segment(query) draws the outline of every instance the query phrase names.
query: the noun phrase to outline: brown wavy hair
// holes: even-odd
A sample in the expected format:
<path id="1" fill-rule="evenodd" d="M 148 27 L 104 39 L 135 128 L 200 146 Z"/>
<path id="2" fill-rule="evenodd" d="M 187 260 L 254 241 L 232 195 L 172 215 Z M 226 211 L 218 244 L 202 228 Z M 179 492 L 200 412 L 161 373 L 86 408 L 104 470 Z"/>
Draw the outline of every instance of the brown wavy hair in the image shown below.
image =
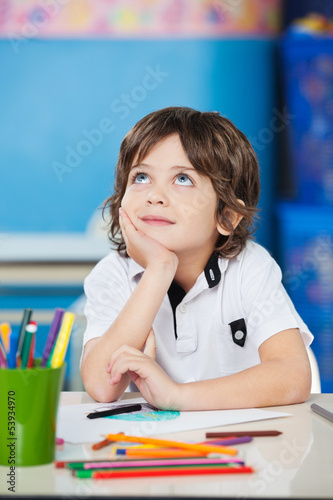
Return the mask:
<path id="1" fill-rule="evenodd" d="M 257 207 L 260 191 L 259 164 L 255 153 L 248 139 L 230 120 L 222 116 L 217 112 L 201 112 L 185 107 L 168 107 L 149 114 L 139 121 L 127 134 L 122 142 L 116 169 L 114 192 L 103 204 L 103 215 L 107 209 L 111 217 L 108 227 L 108 237 L 120 252 L 126 249 L 120 230 L 118 213 L 126 188 L 129 172 L 134 161 L 140 163 L 154 146 L 163 139 L 173 134 L 178 134 L 185 153 L 193 167 L 200 173 L 210 178 L 218 199 L 216 214 L 217 221 L 231 233 L 227 236 L 219 235 L 215 247 L 217 255 L 228 258 L 235 256 L 243 249 L 247 239 L 252 235 L 256 228 L 254 223 L 258 217 Z M 236 213 L 243 217 L 234 230 L 230 219 Z M 243 200 L 243 206 L 238 200 Z"/>

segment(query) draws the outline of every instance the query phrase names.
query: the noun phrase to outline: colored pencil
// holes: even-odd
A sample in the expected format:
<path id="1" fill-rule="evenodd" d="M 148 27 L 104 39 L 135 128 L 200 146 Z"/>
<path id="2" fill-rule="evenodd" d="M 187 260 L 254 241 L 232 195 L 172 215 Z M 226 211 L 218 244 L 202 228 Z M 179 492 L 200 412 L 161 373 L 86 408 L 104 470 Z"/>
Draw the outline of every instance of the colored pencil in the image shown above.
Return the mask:
<path id="1" fill-rule="evenodd" d="M 192 444 L 175 441 L 164 440 L 160 439 L 145 437 L 128 436 L 123 434 L 108 434 L 106 438 L 112 441 L 129 442 L 135 442 L 139 443 L 156 445 L 161 447 L 178 448 L 201 453 L 218 453 L 232 455 L 237 455 L 237 450 L 232 448 L 213 445 L 199 444 Z"/>
<path id="2" fill-rule="evenodd" d="M 32 339 L 34 334 L 37 330 L 37 326 L 35 322 L 30 322 L 26 327 L 25 331 L 23 344 L 21 354 L 21 368 L 27 368 L 31 347 Z"/>
<path id="3" fill-rule="evenodd" d="M 204 457 L 210 454 L 206 453 L 200 453 L 196 451 L 192 452 L 188 450 L 165 448 L 145 449 L 133 447 L 129 448 L 116 448 L 114 451 L 115 454 L 119 456 L 121 455 L 132 458 L 193 458 L 193 457 L 197 458 Z"/>
<path id="4" fill-rule="evenodd" d="M 213 440 L 205 441 L 199 444 L 210 444 L 222 446 L 226 446 L 242 444 L 250 442 L 254 439 L 253 438 L 249 436 L 242 436 L 238 437 L 235 437 L 216 440 Z"/>
<path id="5" fill-rule="evenodd" d="M 328 410 L 327 410 L 316 404 L 311 404 L 311 406 L 310 406 L 312 410 L 321 416 L 332 422 L 333 422 L 333 413 Z"/>
<path id="6" fill-rule="evenodd" d="M 81 469 L 75 468 L 71 470 L 73 476 L 84 478 L 93 477 L 95 473 L 122 473 L 137 472 L 160 471 L 171 471 L 190 470 L 190 469 L 198 471 L 203 469 L 207 470 L 216 469 L 233 469 L 237 468 L 240 469 L 245 467 L 244 465 L 240 465 L 230 464 L 225 463 L 223 464 L 192 464 L 184 465 L 148 466 L 135 466 L 127 467 L 121 466 L 117 468 L 105 468 L 85 469 Z"/>
<path id="7" fill-rule="evenodd" d="M 101 441 L 92 445 L 92 449 L 94 450 L 98 450 L 107 446 L 111 445 L 113 443 L 107 439 L 105 439 Z"/>
<path id="8" fill-rule="evenodd" d="M 56 468 L 61 468 L 78 469 L 84 469 L 85 462 L 81 462 L 80 461 L 76 462 L 56 462 Z"/>
<path id="9" fill-rule="evenodd" d="M 32 313 L 31 309 L 26 308 L 24 310 L 22 319 L 19 332 L 18 343 L 17 351 L 16 355 L 18 359 L 18 364 L 20 363 L 21 353 L 22 351 L 25 334 L 26 327 L 29 323 L 31 318 Z"/>
<path id="10" fill-rule="evenodd" d="M 70 335 L 74 320 L 75 316 L 72 312 L 65 312 L 62 321 L 52 356 L 50 363 L 52 368 L 57 368 L 62 365 L 65 357 L 68 346 Z"/>
<path id="11" fill-rule="evenodd" d="M 0 368 L 8 368 L 12 369 L 19 368 L 34 368 L 35 362 L 36 335 L 37 326 L 35 321 L 31 321 L 31 317 L 33 313 L 32 309 L 26 308 L 23 313 L 20 328 L 12 330 L 10 324 L 5 322 L 0 324 Z M 41 363 L 36 366 L 44 366 L 56 368 L 62 364 L 65 356 L 75 315 L 71 313 L 66 313 L 66 321 L 61 323 L 63 330 L 60 329 L 58 337 L 56 340 L 59 327 L 59 323 L 64 312 L 63 309 L 56 308 L 54 317 L 43 353 Z"/>
<path id="12" fill-rule="evenodd" d="M 113 450 L 117 456 L 121 455 L 132 458 L 191 458 L 195 457 L 198 458 L 210 455 L 206 452 L 205 453 L 201 452 L 171 448 L 140 449 L 142 448 L 131 447 L 126 449 L 122 448 Z M 222 454 L 218 454 L 219 456 Z"/>
<path id="13" fill-rule="evenodd" d="M 6 353 L 4 348 L 2 344 L 0 342 L 0 368 L 7 368 L 8 366 Z"/>
<path id="14" fill-rule="evenodd" d="M 88 414 L 86 418 L 93 419 L 105 417 L 117 415 L 126 413 L 130 413 L 139 411 L 143 408 L 141 404 L 129 404 L 127 405 L 121 406 L 106 410 L 93 412 Z"/>
<path id="15" fill-rule="evenodd" d="M 242 467 L 220 467 L 198 468 L 191 468 L 187 467 L 181 468 L 171 468 L 149 469 L 118 471 L 104 471 L 95 472 L 91 470 L 81 471 L 75 471 L 75 475 L 78 477 L 86 477 L 94 479 L 107 479 L 143 477 L 154 477 L 171 476 L 192 475 L 225 474 L 233 474 L 252 473 L 255 471 L 250 467 L 240 466 Z"/>
<path id="16" fill-rule="evenodd" d="M 35 347 L 36 341 L 36 333 L 34 332 L 32 332 L 32 336 L 30 348 L 29 355 L 28 359 L 27 368 L 33 368 L 34 362 Z"/>
<path id="17" fill-rule="evenodd" d="M 10 336 L 10 347 L 8 355 L 7 354 L 8 368 L 15 369 L 17 361 L 16 356 L 18 344 L 18 331 L 13 331 L 11 335 Z"/>
<path id="18" fill-rule="evenodd" d="M 10 326 L 9 323 L 1 323 L 0 326 L 0 331 L 1 339 L 3 343 L 4 348 L 7 354 L 9 353 L 10 347 L 10 338 L 12 331 Z"/>
<path id="19" fill-rule="evenodd" d="M 201 442 L 196 444 L 209 444 L 221 446 L 228 446 L 237 444 L 241 444 L 251 442 L 253 438 L 248 436 L 245 436 L 237 438 L 236 437 L 214 440 L 210 440 Z M 162 450 L 158 447 L 153 445 L 133 445 L 130 449 L 140 450 L 144 448 L 151 450 Z M 121 450 L 127 450 L 130 448 L 127 446 L 119 446 L 114 449 L 116 454 L 126 454 L 126 452 Z M 112 442 L 105 440 L 92 446 L 93 449 L 100 449 L 108 443 L 110 444 Z M 170 450 L 169 448 L 163 449 L 164 450 Z"/>
<path id="20" fill-rule="evenodd" d="M 220 432 L 207 432 L 206 434 L 206 438 L 222 438 L 231 436 L 236 437 L 247 436 L 252 437 L 277 436 L 281 434 L 282 434 L 282 432 L 273 430 L 270 430 L 266 431 L 242 431 Z"/>
<path id="21" fill-rule="evenodd" d="M 244 461 L 237 459 L 229 459 L 225 460 L 221 459 L 210 459 L 205 457 L 203 458 L 195 458 L 152 460 L 136 460 L 95 462 L 85 462 L 82 469 L 110 469 L 122 467 L 126 468 L 137 467 L 148 467 L 178 465 L 226 465 L 244 465 Z"/>
<path id="22" fill-rule="evenodd" d="M 56 340 L 61 323 L 62 318 L 64 313 L 64 310 L 60 308 L 56 308 L 54 314 L 52 322 L 47 338 L 45 346 L 43 351 L 41 367 L 45 367 L 48 359 L 51 353 Z"/>

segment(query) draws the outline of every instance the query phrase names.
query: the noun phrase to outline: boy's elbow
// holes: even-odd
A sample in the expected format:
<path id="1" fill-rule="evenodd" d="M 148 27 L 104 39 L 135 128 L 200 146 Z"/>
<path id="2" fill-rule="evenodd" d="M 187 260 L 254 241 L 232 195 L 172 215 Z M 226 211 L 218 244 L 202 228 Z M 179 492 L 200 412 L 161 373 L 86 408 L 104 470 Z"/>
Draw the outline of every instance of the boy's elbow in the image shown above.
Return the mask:
<path id="1" fill-rule="evenodd" d="M 86 391 L 89 395 L 91 397 L 96 401 L 102 403 L 110 403 L 116 400 L 118 398 L 117 397 L 111 394 L 102 387 L 95 387 L 90 389 L 90 388 L 86 389 Z"/>
<path id="2" fill-rule="evenodd" d="M 305 385 L 305 383 L 301 385 L 296 392 L 296 396 L 294 402 L 293 400 L 292 404 L 296 404 L 303 403 L 307 401 L 310 395 L 311 391 L 311 382 L 310 384 L 306 383 Z"/>
<path id="3" fill-rule="evenodd" d="M 96 401 L 102 403 L 108 403 L 116 400 L 118 398 L 112 392 L 112 388 L 105 387 L 104 385 L 100 384 L 89 383 L 87 380 L 86 382 L 82 376 L 82 379 L 84 387 L 84 388 L 88 395 Z"/>
<path id="4" fill-rule="evenodd" d="M 95 377 L 89 372 L 82 362 L 81 369 L 81 377 L 83 384 L 84 388 L 88 395 L 96 401 L 102 403 L 109 403 L 117 400 L 121 396 L 123 391 L 119 391 L 119 386 L 110 386 L 106 380 L 104 380 L 104 383 L 96 383 Z"/>

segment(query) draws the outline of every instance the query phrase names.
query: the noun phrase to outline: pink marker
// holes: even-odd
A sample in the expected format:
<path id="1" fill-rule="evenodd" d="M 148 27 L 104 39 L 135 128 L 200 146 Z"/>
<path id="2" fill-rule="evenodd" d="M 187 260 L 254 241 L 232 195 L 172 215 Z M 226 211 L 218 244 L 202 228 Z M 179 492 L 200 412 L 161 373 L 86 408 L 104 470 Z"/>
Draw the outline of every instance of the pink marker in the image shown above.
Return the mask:
<path id="1" fill-rule="evenodd" d="M 181 459 L 153 460 L 120 461 L 98 462 L 89 462 L 84 464 L 84 469 L 95 469 L 125 467 L 142 467 L 157 466 L 180 465 L 190 465 L 213 464 L 224 464 L 226 465 L 231 464 L 240 465 L 244 465 L 244 461 L 237 459 L 228 459 L 224 460 L 222 459 L 196 458 L 198 459 Z"/>

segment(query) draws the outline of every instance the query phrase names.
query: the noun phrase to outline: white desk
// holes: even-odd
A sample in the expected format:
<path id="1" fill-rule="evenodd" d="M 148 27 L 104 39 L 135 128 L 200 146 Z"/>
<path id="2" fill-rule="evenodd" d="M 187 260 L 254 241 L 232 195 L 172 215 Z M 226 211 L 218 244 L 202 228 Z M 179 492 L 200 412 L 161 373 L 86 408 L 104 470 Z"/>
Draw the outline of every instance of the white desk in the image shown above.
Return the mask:
<path id="1" fill-rule="evenodd" d="M 246 464 L 255 468 L 256 473 L 236 476 L 191 476 L 156 478 L 99 480 L 73 478 L 67 469 L 55 469 L 53 464 L 37 467 L 16 468 L 16 495 L 35 498 L 39 496 L 65 499 L 74 498 L 108 497 L 113 498 L 170 498 L 249 498 L 333 498 L 333 424 L 310 410 L 310 404 L 315 402 L 333 412 L 333 394 L 313 394 L 305 404 L 273 408 L 279 411 L 291 413 L 290 417 L 220 427 L 213 430 L 265 430 L 272 429 L 282 431 L 281 436 L 255 438 L 251 443 L 238 445 L 239 455 L 245 459 Z M 55 459 L 67 461 L 108 458 L 108 448 L 94 452 L 89 445 L 75 445 L 65 444 L 62 449 L 58 447 Z M 93 401 L 83 392 L 63 392 L 61 396 L 61 405 L 86 403 Z M 203 441 L 205 437 L 205 430 L 196 430 L 176 434 L 178 439 Z M 6 479 L 7 467 L 0 467 L 0 489 L 1 497 L 7 496 L 13 499 L 15 495 L 7 491 Z M 172 435 L 163 434 L 163 438 L 172 438 Z M 131 394 L 125 394 L 124 398 L 130 398 Z"/>

